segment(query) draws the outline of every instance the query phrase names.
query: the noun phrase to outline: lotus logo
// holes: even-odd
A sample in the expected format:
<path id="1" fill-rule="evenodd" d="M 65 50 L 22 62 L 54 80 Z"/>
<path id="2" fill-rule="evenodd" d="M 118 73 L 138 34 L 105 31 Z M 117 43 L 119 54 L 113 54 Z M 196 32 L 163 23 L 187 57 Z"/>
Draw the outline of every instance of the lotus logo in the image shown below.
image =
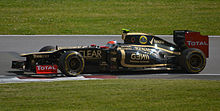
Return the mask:
<path id="1" fill-rule="evenodd" d="M 147 37 L 145 36 L 141 36 L 139 40 L 140 43 L 142 44 L 146 44 L 147 42 Z"/>

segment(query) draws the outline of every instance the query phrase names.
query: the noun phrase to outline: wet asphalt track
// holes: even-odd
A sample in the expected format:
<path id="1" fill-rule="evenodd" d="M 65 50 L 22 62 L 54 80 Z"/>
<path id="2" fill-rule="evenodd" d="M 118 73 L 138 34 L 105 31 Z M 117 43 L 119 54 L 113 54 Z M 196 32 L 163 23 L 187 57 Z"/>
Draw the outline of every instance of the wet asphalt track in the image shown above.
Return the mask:
<path id="1" fill-rule="evenodd" d="M 16 70 L 11 69 L 11 61 L 14 60 L 21 60 L 24 58 L 19 57 L 19 53 L 23 53 L 37 51 L 42 47 L 47 45 L 70 46 L 88 45 L 93 44 L 102 45 L 109 41 L 110 40 L 117 40 L 118 42 L 122 42 L 121 38 L 116 36 L 110 37 L 100 37 L 102 36 L 94 37 L 96 36 L 91 37 L 85 36 L 81 37 L 61 36 L 49 36 L 45 37 L 37 36 L 24 36 L 26 37 L 20 36 L 12 36 L 2 37 L 1 35 L 0 40 L 0 79 L 11 78 L 18 76 L 14 73 L 11 72 L 16 71 Z M 216 80 L 220 80 L 220 56 L 219 58 L 220 52 L 220 38 L 210 38 L 209 41 L 210 46 L 209 48 L 210 52 L 210 56 L 207 62 L 206 68 L 199 74 L 182 74 L 170 72 L 149 72 L 145 73 L 139 72 L 126 73 L 117 75 L 118 78 L 133 79 L 146 79 L 146 78 L 150 79 L 154 78 L 159 79 L 195 79 Z M 165 39 L 172 42 L 172 37 L 170 38 L 163 38 Z"/>

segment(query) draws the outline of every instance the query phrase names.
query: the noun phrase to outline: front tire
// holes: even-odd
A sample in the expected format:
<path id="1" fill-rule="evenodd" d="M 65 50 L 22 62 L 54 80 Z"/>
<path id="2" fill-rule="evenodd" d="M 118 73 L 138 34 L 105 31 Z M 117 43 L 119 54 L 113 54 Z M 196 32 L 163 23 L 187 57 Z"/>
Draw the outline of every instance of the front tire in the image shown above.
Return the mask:
<path id="1" fill-rule="evenodd" d="M 73 51 L 72 52 L 68 52 L 63 54 L 63 55 L 60 56 L 59 61 L 59 70 L 67 76 L 77 76 L 81 73 L 83 72 L 85 63 L 84 60 L 84 59 L 80 53 Z"/>
<path id="2" fill-rule="evenodd" d="M 203 52 L 199 49 L 193 48 L 188 48 L 190 49 L 185 49 L 182 53 L 181 57 L 180 58 L 180 64 L 183 70 L 187 72 L 188 73 L 198 73 L 200 72 L 205 68 L 206 64 L 206 58 Z"/>

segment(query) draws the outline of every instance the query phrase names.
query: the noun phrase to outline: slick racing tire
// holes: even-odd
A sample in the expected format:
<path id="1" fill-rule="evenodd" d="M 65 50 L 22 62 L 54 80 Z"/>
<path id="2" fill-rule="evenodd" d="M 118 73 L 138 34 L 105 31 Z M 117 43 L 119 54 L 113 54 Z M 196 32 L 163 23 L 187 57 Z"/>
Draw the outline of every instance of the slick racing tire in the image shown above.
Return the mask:
<path id="1" fill-rule="evenodd" d="M 52 51 L 56 49 L 54 46 L 46 46 L 42 48 L 38 51 L 41 52 L 45 52 Z"/>
<path id="2" fill-rule="evenodd" d="M 81 73 L 83 72 L 84 68 L 84 64 L 85 64 L 83 56 L 79 53 L 74 51 L 70 52 L 68 52 L 63 54 L 63 55 L 60 56 L 59 61 L 59 70 L 64 74 L 67 76 L 77 76 Z"/>
<path id="3" fill-rule="evenodd" d="M 206 64 L 206 58 L 203 52 L 199 49 L 193 48 L 188 48 L 190 49 L 185 49 L 182 53 L 181 57 L 180 58 L 180 64 L 183 70 L 187 72 L 188 73 L 198 73 L 200 72 L 205 68 Z"/>

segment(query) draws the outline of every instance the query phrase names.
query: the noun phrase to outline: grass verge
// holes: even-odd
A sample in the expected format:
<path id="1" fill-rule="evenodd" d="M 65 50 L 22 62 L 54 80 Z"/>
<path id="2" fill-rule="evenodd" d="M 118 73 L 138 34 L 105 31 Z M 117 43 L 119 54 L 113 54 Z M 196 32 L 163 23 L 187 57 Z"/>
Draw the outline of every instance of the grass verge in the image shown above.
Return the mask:
<path id="1" fill-rule="evenodd" d="M 134 80 L 129 80 L 119 79 L 117 80 L 99 80 L 77 81 L 50 82 L 38 83 L 32 83 L 0 84 L 0 105 L 1 111 L 8 110 L 14 110 L 19 111 L 29 110 L 33 111 L 38 110 L 51 111 L 60 111 L 58 110 L 67 111 L 71 110 L 84 111 L 117 111 L 115 110 L 124 111 L 131 111 L 154 110 L 200 110 L 198 111 L 216 110 L 214 111 L 220 110 L 220 81 L 190 80 L 170 80 L 156 79 Z"/>
<path id="2" fill-rule="evenodd" d="M 127 28 L 131 29 L 135 32 L 143 32 L 157 34 L 172 34 L 172 31 L 178 29 L 186 29 L 198 31 L 202 32 L 202 34 L 211 35 L 220 35 L 220 12 L 220 0 L 0 0 L 0 34 L 72 34 L 120 34 L 122 28 Z"/>

